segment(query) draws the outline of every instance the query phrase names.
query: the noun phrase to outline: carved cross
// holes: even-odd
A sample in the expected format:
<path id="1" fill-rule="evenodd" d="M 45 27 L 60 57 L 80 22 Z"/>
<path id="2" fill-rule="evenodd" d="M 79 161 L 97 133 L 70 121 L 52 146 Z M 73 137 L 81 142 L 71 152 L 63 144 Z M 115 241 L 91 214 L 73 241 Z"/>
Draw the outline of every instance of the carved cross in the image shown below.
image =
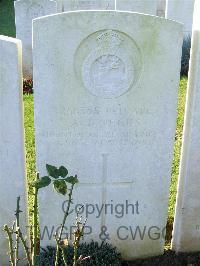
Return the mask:
<path id="1" fill-rule="evenodd" d="M 109 182 L 108 179 L 108 168 L 109 164 L 108 160 L 109 154 L 107 153 L 103 153 L 102 156 L 102 182 L 100 183 L 93 182 L 87 183 L 83 183 L 81 184 L 88 185 L 100 185 L 102 188 L 102 204 L 106 204 L 107 196 L 107 186 L 110 185 L 116 185 L 114 186 L 121 185 L 126 185 L 128 186 L 133 185 L 133 180 L 131 181 L 124 181 Z M 105 212 L 103 212 L 101 218 L 101 225 L 104 226 L 105 224 Z"/>

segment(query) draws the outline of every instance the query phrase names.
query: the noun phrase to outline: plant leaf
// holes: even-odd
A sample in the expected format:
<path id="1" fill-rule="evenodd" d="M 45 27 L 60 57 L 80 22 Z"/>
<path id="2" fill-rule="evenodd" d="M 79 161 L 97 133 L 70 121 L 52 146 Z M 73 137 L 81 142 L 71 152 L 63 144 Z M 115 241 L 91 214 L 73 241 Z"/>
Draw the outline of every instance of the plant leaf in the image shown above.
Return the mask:
<path id="1" fill-rule="evenodd" d="M 63 166 L 61 166 L 58 170 L 59 177 L 60 176 L 64 178 L 68 175 L 68 170 Z"/>
<path id="2" fill-rule="evenodd" d="M 47 164 L 46 163 L 46 168 L 49 175 L 50 176 L 56 179 L 60 177 L 59 176 L 58 169 L 54 166 Z"/>
<path id="3" fill-rule="evenodd" d="M 76 174 L 75 176 L 71 176 L 66 178 L 65 181 L 69 183 L 74 185 L 75 184 L 79 182 Z"/>
<path id="4" fill-rule="evenodd" d="M 53 184 L 54 188 L 59 194 L 66 195 L 67 193 L 67 186 L 65 181 L 63 180 L 55 180 Z"/>
<path id="5" fill-rule="evenodd" d="M 45 177 L 42 177 L 38 180 L 33 183 L 33 186 L 38 189 L 40 189 L 46 187 L 51 183 L 51 179 L 47 176 L 43 176 Z"/>

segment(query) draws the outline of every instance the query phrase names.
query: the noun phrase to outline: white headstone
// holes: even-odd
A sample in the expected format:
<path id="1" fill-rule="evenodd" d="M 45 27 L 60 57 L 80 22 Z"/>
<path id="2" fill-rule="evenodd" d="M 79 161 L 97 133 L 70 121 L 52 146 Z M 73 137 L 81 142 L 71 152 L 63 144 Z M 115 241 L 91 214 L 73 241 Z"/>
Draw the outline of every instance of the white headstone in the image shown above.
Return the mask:
<path id="1" fill-rule="evenodd" d="M 92 231 L 85 239 L 99 241 L 104 237 L 101 233 L 101 227 L 106 225 L 111 243 L 121 251 L 125 259 L 162 254 L 164 245 L 163 229 L 166 225 L 171 167 L 173 155 L 173 145 L 176 123 L 177 89 L 178 91 L 182 38 L 182 26 L 178 23 L 151 16 L 127 12 L 103 11 L 81 11 L 61 14 L 33 20 L 34 48 L 33 54 L 34 62 L 35 108 L 35 118 L 37 157 L 37 168 L 42 175 L 46 174 L 45 167 L 46 163 L 67 166 L 70 173 L 77 174 L 80 179 L 80 183 L 74 195 L 74 206 L 78 203 L 85 204 L 83 216 L 87 216 L 86 209 L 89 203 L 91 213 L 91 205 L 96 209 L 88 218 L 87 225 Z M 43 247 L 50 243 L 45 228 L 51 231 L 59 226 L 63 215 L 62 206 L 65 197 L 57 196 L 50 189 L 41 192 L 40 205 L 40 221 Z M 136 240 L 132 239 L 138 225 L 141 231 L 145 231 L 143 241 L 136 232 Z M 101 208 L 102 204 L 108 204 L 107 214 L 104 206 L 102 213 L 98 216 L 97 207 Z M 72 213 L 68 221 L 68 226 L 74 224 L 76 213 Z"/>
<path id="2" fill-rule="evenodd" d="M 166 2 L 166 0 L 158 0 L 157 3 L 157 16 L 165 17 Z"/>
<path id="3" fill-rule="evenodd" d="M 166 9 L 166 18 L 169 19 L 175 20 L 184 24 L 184 34 L 186 38 L 189 34 L 190 36 L 192 31 L 193 15 L 194 5 L 195 0 L 167 0 Z"/>
<path id="4" fill-rule="evenodd" d="M 17 197 L 21 195 L 21 208 L 23 211 L 21 218 L 21 224 L 24 229 L 27 224 L 27 215 L 25 171 L 24 146 L 24 135 L 23 120 L 22 116 L 23 112 L 22 107 L 22 77 L 21 42 L 16 39 L 0 36 L 0 266 L 9 265 L 8 248 L 8 242 L 6 234 L 2 231 L 5 224 L 11 226 L 15 218 L 16 204 Z M 22 248 L 19 253 L 22 255 Z"/>
<path id="5" fill-rule="evenodd" d="M 156 15 L 157 11 L 157 0 L 116 0 L 116 6 L 117 10 L 129 11 L 143 13 L 152 15 Z"/>
<path id="6" fill-rule="evenodd" d="M 14 2 L 15 4 L 15 14 L 16 34 L 17 38 L 21 40 L 22 41 L 23 53 L 23 72 L 24 78 L 32 78 L 32 21 L 34 18 L 58 12 L 57 11 L 57 5 L 56 1 L 44 0 L 19 0 Z"/>
<path id="7" fill-rule="evenodd" d="M 115 0 L 63 0 L 64 11 L 82 10 L 114 10 L 115 8 Z"/>
<path id="8" fill-rule="evenodd" d="M 199 164 L 200 158 L 200 104 L 200 1 L 196 1 L 195 6 L 194 16 L 193 33 L 191 55 L 190 67 L 188 85 L 187 101 L 186 110 L 184 130 L 184 134 L 182 152 L 180 171 L 175 218 L 173 235 L 172 248 L 178 252 L 200 251 L 200 180 L 199 176 L 200 172 L 200 168 Z"/>
<path id="9" fill-rule="evenodd" d="M 61 13 L 63 10 L 63 1 L 65 0 L 55 0 L 57 3 L 57 9 L 58 13 Z"/>

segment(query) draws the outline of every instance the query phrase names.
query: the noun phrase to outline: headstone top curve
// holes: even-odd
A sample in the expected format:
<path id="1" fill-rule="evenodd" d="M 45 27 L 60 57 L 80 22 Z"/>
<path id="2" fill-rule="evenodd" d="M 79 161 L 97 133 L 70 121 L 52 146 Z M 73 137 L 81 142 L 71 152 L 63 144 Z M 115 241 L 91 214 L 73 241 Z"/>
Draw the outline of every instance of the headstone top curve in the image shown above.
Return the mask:
<path id="1" fill-rule="evenodd" d="M 21 42 L 21 40 L 11 37 L 3 35 L 0 35 L 0 41 L 4 41 L 5 43 L 5 41 L 17 44 L 20 44 Z"/>
<path id="2" fill-rule="evenodd" d="M 141 13 L 128 11 L 114 10 L 77 10 L 73 11 L 69 11 L 61 13 L 51 14 L 40 17 L 33 19 L 33 23 L 36 23 L 40 21 L 44 21 L 50 19 L 57 19 L 57 18 L 69 16 L 82 14 L 92 14 L 97 15 L 106 14 L 115 15 L 113 14 L 120 15 L 126 15 L 124 16 L 130 15 L 128 16 L 132 15 L 136 17 L 143 17 L 144 19 L 148 19 L 154 21 L 155 21 L 158 23 L 165 22 L 163 23 L 173 24 L 175 27 L 177 24 L 177 27 L 183 28 L 183 23 L 175 21 L 175 20 L 163 18 L 163 17 L 156 16 L 154 15 Z"/>

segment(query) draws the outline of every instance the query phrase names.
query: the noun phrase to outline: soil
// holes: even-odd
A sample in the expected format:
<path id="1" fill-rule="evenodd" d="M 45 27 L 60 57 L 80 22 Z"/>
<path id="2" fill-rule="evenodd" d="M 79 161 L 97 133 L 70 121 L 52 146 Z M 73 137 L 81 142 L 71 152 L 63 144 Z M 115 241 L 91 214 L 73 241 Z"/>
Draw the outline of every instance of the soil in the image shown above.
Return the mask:
<path id="1" fill-rule="evenodd" d="M 200 266 L 200 252 L 198 253 L 181 253 L 177 255 L 173 251 L 169 250 L 168 250 L 166 251 L 165 251 L 164 255 L 156 257 L 151 258 L 146 260 L 139 260 L 132 262 L 124 262 L 123 261 L 122 266 L 170 266 L 174 265 L 179 266 Z"/>

